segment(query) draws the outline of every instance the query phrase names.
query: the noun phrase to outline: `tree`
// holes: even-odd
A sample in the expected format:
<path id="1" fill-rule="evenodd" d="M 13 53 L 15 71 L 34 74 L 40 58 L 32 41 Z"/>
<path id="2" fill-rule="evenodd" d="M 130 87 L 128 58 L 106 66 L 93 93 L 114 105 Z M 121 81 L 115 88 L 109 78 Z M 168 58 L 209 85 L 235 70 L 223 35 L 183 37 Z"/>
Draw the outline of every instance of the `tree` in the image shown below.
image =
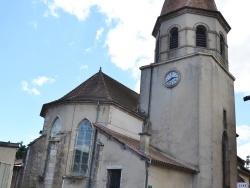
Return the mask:
<path id="1" fill-rule="evenodd" d="M 16 153 L 16 159 L 23 159 L 24 155 L 25 157 L 26 150 L 26 146 L 24 145 L 23 144 L 22 140 L 20 143 L 20 147 L 18 149 Z"/>

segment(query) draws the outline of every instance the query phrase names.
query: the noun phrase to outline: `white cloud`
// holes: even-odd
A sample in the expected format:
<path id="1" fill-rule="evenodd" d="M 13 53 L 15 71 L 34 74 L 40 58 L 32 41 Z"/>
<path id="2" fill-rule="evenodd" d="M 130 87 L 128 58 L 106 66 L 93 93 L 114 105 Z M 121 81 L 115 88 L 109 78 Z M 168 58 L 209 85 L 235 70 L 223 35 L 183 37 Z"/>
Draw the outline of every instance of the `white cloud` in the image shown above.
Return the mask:
<path id="1" fill-rule="evenodd" d="M 154 50 L 154 39 L 151 35 L 152 30 L 157 17 L 159 15 L 163 2 L 156 0 L 140 0 L 134 1 L 130 0 L 126 1 L 110 0 L 76 0 L 72 1 L 62 0 L 44 0 L 48 7 L 48 8 L 52 15 L 58 16 L 56 12 L 57 10 L 61 9 L 66 12 L 75 16 L 80 20 L 83 20 L 87 17 L 92 6 L 97 6 L 100 12 L 106 16 L 106 23 L 114 22 L 117 23 L 115 27 L 110 29 L 108 32 L 105 45 L 108 49 L 111 60 L 115 65 L 124 70 L 130 70 L 137 80 L 139 77 L 139 67 L 148 63 L 152 63 Z M 97 31 L 96 38 L 98 41 L 103 31 L 102 27 L 101 29 Z M 88 48 L 85 52 L 89 52 Z"/>
<path id="2" fill-rule="evenodd" d="M 83 50 L 85 51 L 83 52 L 87 53 L 91 51 L 93 49 L 90 47 Z"/>
<path id="3" fill-rule="evenodd" d="M 239 155 L 242 159 L 246 159 L 246 156 L 250 155 L 250 126 L 248 125 L 239 125 L 235 128 L 237 128 L 237 133 L 239 136 L 237 139 L 237 149 L 238 157 Z"/>
<path id="4" fill-rule="evenodd" d="M 237 93 L 250 94 L 250 87 L 246 84 L 250 82 L 250 73 L 249 75 L 250 69 L 249 57 L 250 45 L 250 32 L 248 32 L 250 28 L 250 24 L 246 24 L 247 20 L 250 16 L 250 11 L 249 13 L 248 7 L 250 7 L 250 1 L 244 0 L 241 1 L 242 3 L 237 3 L 233 0 L 217 0 L 216 2 L 218 8 L 224 16 L 227 21 L 232 28 L 228 35 L 229 55 L 229 68 L 232 73 L 236 78 L 235 85 L 235 90 Z M 243 2 L 244 6 L 242 6 Z"/>
<path id="5" fill-rule="evenodd" d="M 117 23 L 114 28 L 110 28 L 107 34 L 105 45 L 108 49 L 111 60 L 116 66 L 124 70 L 130 70 L 137 80 L 139 77 L 139 67 L 153 62 L 155 40 L 151 35 L 151 33 L 157 17 L 160 13 L 164 1 L 154 0 L 129 0 L 125 1 L 113 0 L 60 0 L 43 0 L 48 7 L 48 11 L 47 15 L 58 17 L 58 10 L 61 10 L 75 16 L 80 20 L 86 19 L 90 12 L 91 7 L 96 6 L 101 13 L 106 16 L 106 23 Z M 250 16 L 249 14 L 248 7 L 250 7 L 250 1 L 242 0 L 244 3 L 244 7 L 241 3 L 237 3 L 233 0 L 216 0 L 217 7 L 222 13 L 232 28 L 228 36 L 229 54 L 229 62 L 230 70 L 236 78 L 235 85 L 235 91 L 239 93 L 250 94 L 250 87 L 246 87 L 246 83 L 250 83 L 250 64 L 248 60 L 248 54 L 250 50 L 250 32 L 246 32 L 250 29 L 250 25 L 246 24 L 246 19 Z M 99 39 L 101 33 L 97 33 L 96 38 Z M 236 13 L 232 14 L 232 12 L 236 10 L 241 10 Z"/>
<path id="6" fill-rule="evenodd" d="M 41 76 L 32 80 L 32 84 L 36 86 L 41 86 L 47 83 L 52 83 L 56 80 L 55 79 L 44 76 Z"/>
<path id="7" fill-rule="evenodd" d="M 84 70 L 88 69 L 88 65 L 82 65 L 80 68 L 80 70 Z"/>
<path id="8" fill-rule="evenodd" d="M 28 82 L 24 81 L 21 82 L 21 86 L 23 90 L 23 91 L 27 92 L 32 95 L 36 95 L 36 96 L 40 95 L 40 93 L 36 88 L 32 87 L 29 86 Z"/>
<path id="9" fill-rule="evenodd" d="M 30 21 L 32 22 L 29 22 L 29 24 L 33 29 L 37 29 L 38 25 L 38 23 L 34 21 Z"/>
<path id="10" fill-rule="evenodd" d="M 102 26 L 101 28 L 97 30 L 96 37 L 96 38 L 94 39 L 99 40 L 102 35 L 102 34 L 104 30 L 104 28 Z"/>
<path id="11" fill-rule="evenodd" d="M 71 47 L 75 44 L 72 40 L 71 43 L 70 41 L 68 45 L 70 46 L 68 47 Z"/>
<path id="12" fill-rule="evenodd" d="M 49 10 L 45 12 L 45 16 L 49 16 L 50 15 L 55 17 L 59 17 L 59 15 L 56 11 L 60 9 L 70 14 L 74 15 L 80 20 L 84 20 L 89 14 L 90 8 L 92 5 L 91 0 L 52 0 L 44 0 L 44 3 L 47 5 Z"/>
<path id="13" fill-rule="evenodd" d="M 40 87 L 47 83 L 52 83 L 56 80 L 55 79 L 43 76 L 40 76 L 40 77 L 33 79 L 32 79 L 31 83 L 29 83 L 26 81 L 22 81 L 21 84 L 22 90 L 30 94 L 31 95 L 36 95 L 36 96 L 40 95 L 40 92 L 37 87 Z"/>

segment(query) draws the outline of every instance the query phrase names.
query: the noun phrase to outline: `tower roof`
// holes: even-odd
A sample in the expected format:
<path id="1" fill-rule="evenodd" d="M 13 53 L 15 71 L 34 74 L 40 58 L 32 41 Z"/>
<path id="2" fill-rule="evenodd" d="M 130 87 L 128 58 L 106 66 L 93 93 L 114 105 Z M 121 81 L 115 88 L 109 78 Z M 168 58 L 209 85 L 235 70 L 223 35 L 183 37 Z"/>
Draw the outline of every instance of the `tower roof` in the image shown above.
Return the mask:
<path id="1" fill-rule="evenodd" d="M 105 74 L 101 70 L 95 74 L 77 87 L 61 98 L 57 100 L 43 105 L 41 112 L 41 116 L 44 116 L 46 109 L 52 106 L 59 104 L 67 103 L 72 102 L 96 102 L 94 101 L 114 103 L 126 108 L 127 109 L 135 112 L 136 110 L 139 98 L 139 94 L 128 88 Z"/>
<path id="2" fill-rule="evenodd" d="M 166 14 L 184 7 L 190 7 L 204 9 L 208 10 L 217 11 L 217 8 L 214 0 L 165 0 L 161 13 L 161 15 L 165 15 Z"/>

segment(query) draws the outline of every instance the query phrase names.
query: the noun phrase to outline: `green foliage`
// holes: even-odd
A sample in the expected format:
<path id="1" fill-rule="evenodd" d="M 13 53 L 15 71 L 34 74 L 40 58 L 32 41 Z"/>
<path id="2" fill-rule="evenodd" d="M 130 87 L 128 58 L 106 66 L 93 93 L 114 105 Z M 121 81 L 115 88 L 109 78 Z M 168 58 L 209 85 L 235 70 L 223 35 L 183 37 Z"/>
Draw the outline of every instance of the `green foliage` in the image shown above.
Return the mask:
<path id="1" fill-rule="evenodd" d="M 26 146 L 22 144 L 24 143 L 21 141 L 20 146 L 17 151 L 16 154 L 16 159 L 23 159 L 25 155 L 26 151 Z"/>

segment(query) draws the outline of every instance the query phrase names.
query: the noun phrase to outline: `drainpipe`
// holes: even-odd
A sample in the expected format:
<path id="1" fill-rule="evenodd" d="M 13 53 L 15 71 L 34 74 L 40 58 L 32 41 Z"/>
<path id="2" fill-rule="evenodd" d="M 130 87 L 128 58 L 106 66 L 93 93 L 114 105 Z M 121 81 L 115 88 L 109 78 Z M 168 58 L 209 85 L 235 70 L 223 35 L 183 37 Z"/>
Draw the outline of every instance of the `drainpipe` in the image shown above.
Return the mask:
<path id="1" fill-rule="evenodd" d="M 87 182 L 87 188 L 91 188 L 91 179 L 93 164 L 95 152 L 96 145 L 97 135 L 98 133 L 96 127 L 94 130 L 94 134 L 93 147 L 91 157 L 90 165 L 89 178 Z M 99 116 L 100 107 L 100 103 L 98 100 L 97 104 L 97 108 L 96 119 L 96 123 L 98 122 Z"/>
<path id="2" fill-rule="evenodd" d="M 148 167 L 149 169 L 149 164 L 146 160 L 145 164 L 146 168 L 146 175 L 145 184 L 145 188 L 148 188 L 148 178 L 149 172 Z"/>

